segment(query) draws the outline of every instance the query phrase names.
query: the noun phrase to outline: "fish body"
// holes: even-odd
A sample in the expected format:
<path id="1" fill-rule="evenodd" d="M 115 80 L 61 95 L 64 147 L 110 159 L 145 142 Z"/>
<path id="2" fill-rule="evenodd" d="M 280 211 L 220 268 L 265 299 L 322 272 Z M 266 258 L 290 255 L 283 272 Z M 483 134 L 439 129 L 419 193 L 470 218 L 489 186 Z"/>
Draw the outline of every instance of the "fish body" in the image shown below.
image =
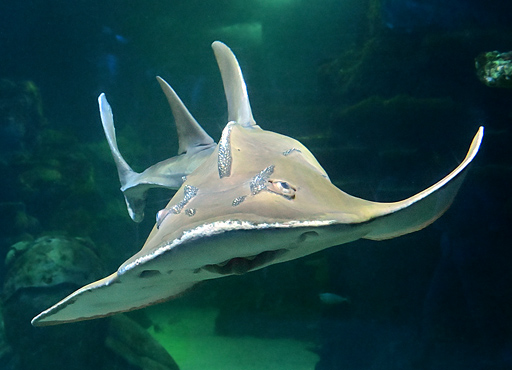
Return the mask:
<path id="1" fill-rule="evenodd" d="M 217 145 L 202 135 L 198 145 L 189 144 L 183 146 L 193 168 L 167 206 L 157 214 L 157 222 L 141 250 L 126 261 L 111 275 L 81 288 L 32 319 L 33 325 L 40 326 L 91 319 L 137 309 L 176 297 L 200 281 L 241 274 L 302 257 L 330 247 L 363 238 L 374 240 L 389 239 L 422 229 L 440 217 L 449 207 L 462 183 L 468 166 L 478 152 L 483 136 L 483 127 L 479 128 L 463 161 L 447 176 L 418 194 L 398 202 L 382 203 L 365 200 L 349 195 L 336 187 L 311 152 L 300 142 L 290 137 L 262 129 L 254 120 L 241 70 L 235 56 L 227 46 L 217 41 L 212 44 L 221 73 L 228 105 L 228 122 Z M 190 124 L 189 113 L 174 93 L 167 89 L 167 96 L 175 116 L 182 114 Z M 162 177 L 161 185 L 172 187 L 163 169 L 157 165 L 146 178 Z M 111 114 L 103 94 L 99 99 L 103 122 L 109 126 Z M 114 141 L 109 140 L 119 172 L 125 168 Z M 205 156 L 199 160 L 193 159 L 194 150 Z M 140 176 L 133 184 L 143 186 Z M 114 136 L 106 130 L 107 138 Z"/>

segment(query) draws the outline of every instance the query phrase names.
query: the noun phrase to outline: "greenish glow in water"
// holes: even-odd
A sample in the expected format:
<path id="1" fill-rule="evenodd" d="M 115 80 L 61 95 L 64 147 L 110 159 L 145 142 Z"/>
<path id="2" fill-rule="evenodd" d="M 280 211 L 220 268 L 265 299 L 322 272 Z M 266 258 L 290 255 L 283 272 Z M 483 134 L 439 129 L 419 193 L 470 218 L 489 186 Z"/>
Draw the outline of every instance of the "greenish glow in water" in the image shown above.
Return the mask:
<path id="1" fill-rule="evenodd" d="M 206 369 L 211 370 L 261 370 L 309 370 L 314 369 L 319 357 L 310 350 L 315 344 L 286 338 L 278 339 L 265 339 L 248 336 L 238 337 L 219 336 L 214 333 L 214 327 L 217 310 L 209 308 L 201 309 L 185 307 L 174 307 L 168 303 L 163 310 L 160 306 L 148 309 L 148 313 L 153 322 L 159 323 L 156 327 L 152 327 L 149 331 L 173 357 L 182 370 Z"/>

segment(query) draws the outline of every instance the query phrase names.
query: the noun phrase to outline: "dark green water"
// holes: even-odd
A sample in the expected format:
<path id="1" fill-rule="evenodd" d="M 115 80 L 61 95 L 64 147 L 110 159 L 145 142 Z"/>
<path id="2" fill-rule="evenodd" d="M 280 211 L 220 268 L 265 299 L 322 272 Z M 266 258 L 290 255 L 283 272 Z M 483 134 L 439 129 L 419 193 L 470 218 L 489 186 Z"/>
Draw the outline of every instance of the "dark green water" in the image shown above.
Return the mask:
<path id="1" fill-rule="evenodd" d="M 504 1 L 376 0 L 315 1 L 286 0 L 178 1 L 50 1 L 0 2 L 0 168 L 3 180 L 0 186 L 0 261 L 6 257 L 11 244 L 48 235 L 88 238 L 102 265 L 97 274 L 110 273 L 141 247 L 154 224 L 154 215 L 171 199 L 173 191 L 155 190 L 149 195 L 145 221 L 136 225 L 128 217 L 113 162 L 101 128 L 96 98 L 105 91 L 114 111 L 120 149 L 136 171 L 175 155 L 178 149 L 174 124 L 165 98 L 154 78 L 158 74 L 169 82 L 205 130 L 217 141 L 228 117 L 222 83 L 210 44 L 220 39 L 234 51 L 242 67 L 256 121 L 262 128 L 297 138 L 312 151 L 336 185 L 349 194 L 377 201 L 399 201 L 422 190 L 444 176 L 461 161 L 478 126 L 485 125 L 486 133 L 482 147 L 452 207 L 440 220 L 422 231 L 384 242 L 360 241 L 330 249 L 305 258 L 241 276 L 206 282 L 176 300 L 131 316 L 173 352 L 164 335 L 175 327 L 196 327 L 203 309 L 213 330 L 182 337 L 175 357 L 188 365 L 197 352 L 186 349 L 203 345 L 206 358 L 214 342 L 200 338 L 209 334 L 230 348 L 232 339 L 252 337 L 264 341 L 294 339 L 315 352 L 309 368 L 319 370 L 358 369 L 512 369 L 512 281 L 509 230 L 511 224 L 512 200 L 509 194 L 512 166 L 512 89 L 486 85 L 478 77 L 474 59 L 486 51 L 512 51 L 511 5 Z M 28 320 L 47 305 L 39 300 L 37 284 L 4 296 L 2 305 L 7 336 L 0 340 L 0 370 L 33 368 L 35 362 L 40 369 L 144 368 L 106 343 L 108 323 L 101 321 L 57 332 L 31 328 Z M 278 365 L 275 358 L 261 356 L 261 368 L 297 368 L 288 348 L 284 346 Z M 42 292 L 56 301 L 66 295 L 50 283 Z M 329 292 L 349 300 L 323 303 L 318 294 Z M 73 277 L 66 288 L 71 291 L 84 283 Z M 7 267 L 0 269 L 0 279 L 7 281 Z M 36 271 L 35 262 L 28 263 L 27 271 Z M 232 356 L 248 347 L 233 347 Z M 212 358 L 212 369 L 220 368 Z"/>

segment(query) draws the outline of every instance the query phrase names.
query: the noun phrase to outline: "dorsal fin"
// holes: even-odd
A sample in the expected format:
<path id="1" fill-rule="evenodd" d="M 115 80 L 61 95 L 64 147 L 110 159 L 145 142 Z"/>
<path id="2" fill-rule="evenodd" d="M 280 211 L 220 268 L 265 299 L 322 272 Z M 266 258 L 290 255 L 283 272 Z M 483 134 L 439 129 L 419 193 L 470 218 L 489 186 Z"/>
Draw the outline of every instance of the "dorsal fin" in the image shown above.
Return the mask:
<path id="1" fill-rule="evenodd" d="M 188 153 L 191 154 L 198 149 L 204 149 L 205 146 L 210 146 L 215 144 L 214 140 L 207 134 L 190 113 L 179 97 L 167 82 L 157 75 L 157 79 L 163 91 L 166 96 L 174 116 L 177 129 L 179 144 L 178 154 Z"/>
<path id="2" fill-rule="evenodd" d="M 229 47 L 219 41 L 214 41 L 212 46 L 221 74 L 228 106 L 228 121 L 234 121 L 239 124 L 246 127 L 255 126 L 256 124 L 253 117 L 248 96 L 245 82 L 238 62 L 235 56 Z"/>

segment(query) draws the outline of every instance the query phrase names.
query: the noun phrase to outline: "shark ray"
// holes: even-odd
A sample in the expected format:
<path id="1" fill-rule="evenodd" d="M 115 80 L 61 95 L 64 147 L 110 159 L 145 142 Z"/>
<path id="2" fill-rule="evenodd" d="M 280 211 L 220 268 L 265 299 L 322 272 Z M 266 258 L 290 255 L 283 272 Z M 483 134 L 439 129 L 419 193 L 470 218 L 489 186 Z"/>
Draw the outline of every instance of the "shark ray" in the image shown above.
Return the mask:
<path id="1" fill-rule="evenodd" d="M 187 178 L 166 207 L 157 214 L 157 222 L 141 250 L 122 264 L 113 274 L 81 288 L 32 319 L 33 325 L 42 326 L 91 319 L 137 309 L 173 298 L 201 281 L 250 272 L 267 266 L 292 260 L 338 245 L 361 239 L 382 240 L 396 237 L 422 229 L 436 220 L 448 209 L 464 179 L 468 166 L 478 152 L 483 136 L 483 127 L 479 128 L 463 161 L 447 176 L 414 196 L 398 202 L 382 203 L 365 200 L 347 194 L 332 184 L 324 170 L 309 150 L 298 141 L 290 137 L 261 129 L 254 121 L 242 72 L 232 51 L 223 43 L 216 41 L 212 45 L 221 73 L 228 105 L 228 122 L 217 145 Z"/>
<path id="2" fill-rule="evenodd" d="M 183 178 L 195 170 L 214 150 L 216 143 L 202 128 L 193 117 L 177 95 L 167 82 L 161 78 L 156 77 L 168 101 L 175 119 L 179 143 L 178 155 L 157 163 L 140 173 L 133 171 L 121 154 L 118 148 L 112 111 L 104 93 L 98 99 L 101 120 L 104 130 L 117 170 L 128 211 L 130 216 L 134 221 L 139 222 L 143 220 L 147 193 L 148 189 L 159 187 L 177 190 L 183 184 Z"/>

